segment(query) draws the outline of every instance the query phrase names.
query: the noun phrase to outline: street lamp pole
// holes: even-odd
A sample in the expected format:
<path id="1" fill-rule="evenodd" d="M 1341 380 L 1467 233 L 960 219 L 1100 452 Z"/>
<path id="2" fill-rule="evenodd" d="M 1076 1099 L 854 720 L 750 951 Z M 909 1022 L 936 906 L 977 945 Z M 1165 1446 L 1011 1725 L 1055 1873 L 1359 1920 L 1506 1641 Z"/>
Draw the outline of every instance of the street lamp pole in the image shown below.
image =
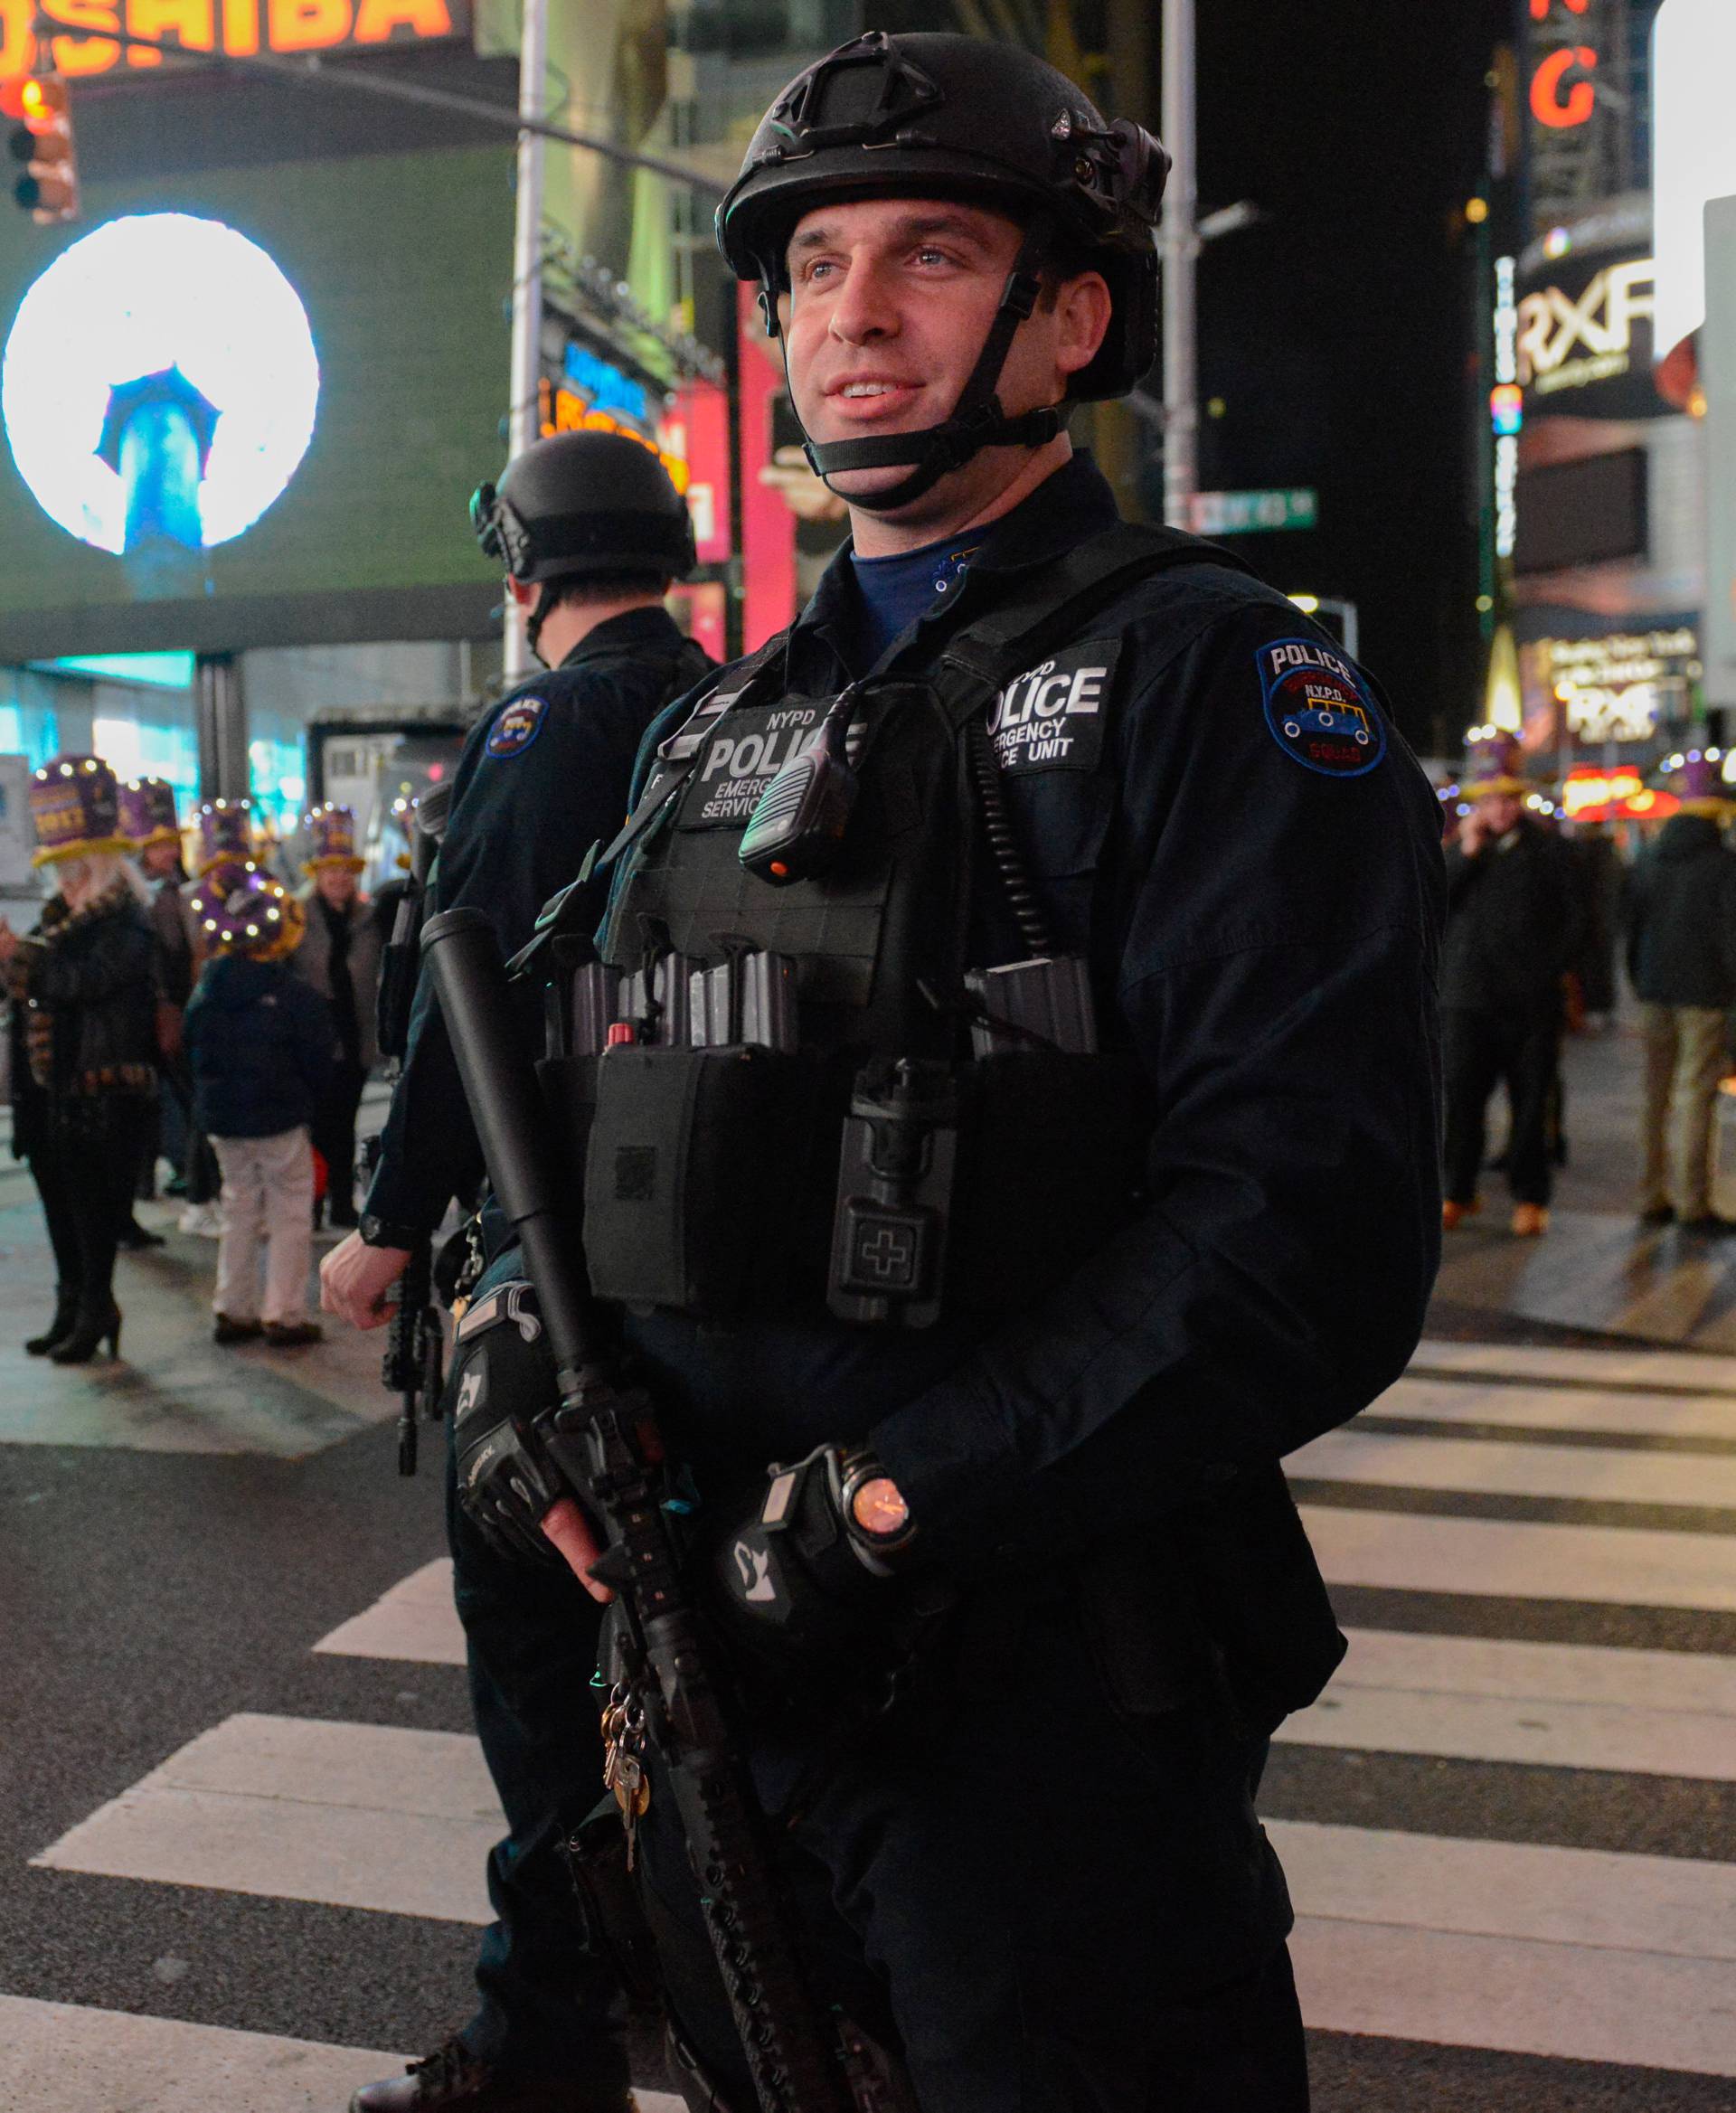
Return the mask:
<path id="1" fill-rule="evenodd" d="M 1198 412 L 1195 278 L 1198 250 L 1195 119 L 1195 0 L 1163 0 L 1162 135 L 1173 164 L 1165 196 L 1160 241 L 1163 266 L 1165 516 L 1167 524 L 1190 530 L 1197 480 Z"/>
<path id="2" fill-rule="evenodd" d="M 539 391 L 541 379 L 542 173 L 544 143 L 537 131 L 521 129 L 517 147 L 508 433 L 508 459 L 516 458 L 539 437 Z M 542 118 L 546 80 L 547 0 L 524 0 L 518 117 L 534 125 Z M 504 671 L 509 687 L 530 673 L 531 655 L 524 624 L 509 599 L 505 614 Z"/>

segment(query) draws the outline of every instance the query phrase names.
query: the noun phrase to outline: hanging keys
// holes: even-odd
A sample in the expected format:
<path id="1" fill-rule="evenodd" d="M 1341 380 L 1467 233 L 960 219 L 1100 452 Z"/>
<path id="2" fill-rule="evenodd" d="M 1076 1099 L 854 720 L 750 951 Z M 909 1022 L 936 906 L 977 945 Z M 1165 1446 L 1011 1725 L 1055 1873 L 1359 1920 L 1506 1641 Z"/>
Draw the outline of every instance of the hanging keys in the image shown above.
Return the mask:
<path id="1" fill-rule="evenodd" d="M 627 1841 L 627 1864 L 629 1872 L 634 1869 L 637 1827 L 650 1801 L 650 1783 L 641 1758 L 646 1736 L 644 1708 L 637 1696 L 623 1684 L 617 1684 L 602 1718 L 601 1727 L 605 1746 L 604 1785 L 618 1804 Z"/>

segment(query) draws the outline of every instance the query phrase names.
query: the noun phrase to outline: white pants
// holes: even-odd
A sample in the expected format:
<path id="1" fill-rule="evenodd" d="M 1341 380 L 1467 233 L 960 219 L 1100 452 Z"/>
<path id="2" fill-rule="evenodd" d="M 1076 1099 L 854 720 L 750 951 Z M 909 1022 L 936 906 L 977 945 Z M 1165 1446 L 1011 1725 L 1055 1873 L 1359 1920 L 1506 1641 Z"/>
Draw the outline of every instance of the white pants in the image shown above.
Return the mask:
<path id="1" fill-rule="evenodd" d="M 313 1164 L 309 1130 L 307 1126 L 263 1137 L 214 1137 L 211 1140 L 222 1172 L 222 1220 L 213 1311 L 232 1320 L 294 1325 L 307 1318 L 307 1287 L 312 1258 Z M 259 1301 L 260 1250 L 264 1250 L 264 1301 Z"/>

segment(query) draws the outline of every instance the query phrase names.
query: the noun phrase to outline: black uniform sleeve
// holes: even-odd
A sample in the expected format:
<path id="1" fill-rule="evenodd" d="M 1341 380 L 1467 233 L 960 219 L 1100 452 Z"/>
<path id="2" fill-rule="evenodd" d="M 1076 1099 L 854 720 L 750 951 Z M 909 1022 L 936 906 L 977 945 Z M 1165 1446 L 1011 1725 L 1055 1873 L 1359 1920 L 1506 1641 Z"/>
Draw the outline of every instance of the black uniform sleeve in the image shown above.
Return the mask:
<path id="1" fill-rule="evenodd" d="M 1150 667 L 1126 715 L 1118 807 L 1101 852 L 1117 928 L 1100 960 L 1152 1089 L 1156 1110 L 1144 1213 L 930 1391 L 881 1422 L 872 1439 L 924 1528 L 958 1554 L 1005 1544 L 1058 1554 L 1187 1498 L 1230 1471 L 1274 1461 L 1364 1407 L 1401 1371 L 1418 1339 L 1439 1253 L 1439 1064 L 1435 984 L 1443 891 L 1438 804 L 1415 762 L 1363 689 L 1382 759 L 1364 770 L 1339 751 L 1339 775 L 1315 767 L 1291 712 L 1268 713 L 1261 656 L 1303 627 L 1258 602 L 1215 618 L 1172 656 L 1134 628 L 1127 665 Z"/>
<path id="2" fill-rule="evenodd" d="M 491 734 L 514 700 L 473 731 L 460 762 L 439 863 L 436 910 L 474 905 L 486 910 L 508 957 L 528 941 L 543 902 L 571 881 L 591 842 L 615 834 L 623 819 L 626 790 L 645 714 L 607 672 L 580 670 L 550 674 L 520 696 L 518 726 L 527 700 L 542 701 L 533 736 L 500 753 L 490 753 Z M 368 1194 L 367 1210 L 390 1223 L 432 1231 L 453 1197 L 473 1194 L 485 1171 L 456 1063 L 427 978 L 416 989 L 404 1063 L 382 1137 L 381 1157 Z M 599 881 L 593 922 L 600 916 L 604 884 Z"/>

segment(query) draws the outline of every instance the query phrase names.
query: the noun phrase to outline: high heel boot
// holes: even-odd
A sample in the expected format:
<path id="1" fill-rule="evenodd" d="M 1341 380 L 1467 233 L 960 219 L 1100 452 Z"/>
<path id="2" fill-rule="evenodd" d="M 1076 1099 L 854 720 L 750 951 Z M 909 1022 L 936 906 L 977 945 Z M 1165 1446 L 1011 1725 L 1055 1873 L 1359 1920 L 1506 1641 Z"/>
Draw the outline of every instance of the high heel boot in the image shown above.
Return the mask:
<path id="1" fill-rule="evenodd" d="M 110 1356 L 118 1358 L 122 1314 L 111 1298 L 105 1309 L 81 1306 L 71 1330 L 47 1353 L 57 1365 L 90 1362 L 100 1343 L 107 1342 Z"/>
<path id="2" fill-rule="evenodd" d="M 79 1303 L 77 1291 L 63 1285 L 56 1285 L 54 1316 L 46 1331 L 25 1340 L 24 1347 L 29 1355 L 39 1356 L 49 1353 L 73 1329 Z"/>

